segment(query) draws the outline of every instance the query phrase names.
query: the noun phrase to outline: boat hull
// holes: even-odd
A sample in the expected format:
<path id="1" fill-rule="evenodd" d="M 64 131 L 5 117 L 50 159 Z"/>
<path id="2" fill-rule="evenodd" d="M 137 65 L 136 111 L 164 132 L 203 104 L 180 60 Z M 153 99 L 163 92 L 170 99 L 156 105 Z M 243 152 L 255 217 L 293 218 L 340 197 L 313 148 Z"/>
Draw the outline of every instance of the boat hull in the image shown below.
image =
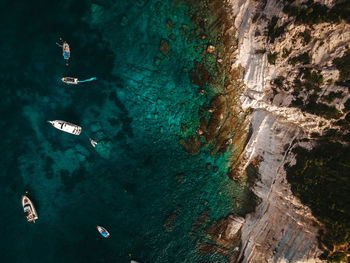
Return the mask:
<path id="1" fill-rule="evenodd" d="M 64 59 L 68 61 L 70 57 L 70 48 L 68 43 L 66 42 L 64 42 L 62 47 L 63 53 L 63 55 Z"/>
<path id="2" fill-rule="evenodd" d="M 105 238 L 109 238 L 110 236 L 110 234 L 104 227 L 100 226 L 96 226 L 97 229 L 100 234 Z"/>
<path id="3" fill-rule="evenodd" d="M 26 196 L 22 196 L 22 206 L 24 210 L 24 212 L 29 212 L 28 216 L 26 216 L 29 223 L 30 222 L 36 222 L 34 221 L 38 219 L 38 215 L 36 210 L 33 204 L 30 199 Z"/>
<path id="4" fill-rule="evenodd" d="M 59 120 L 55 120 L 53 121 L 49 121 L 53 126 L 54 127 L 62 131 L 75 135 L 80 135 L 82 130 L 83 129 L 79 126 L 75 124 L 70 123 L 65 121 Z"/>
<path id="5" fill-rule="evenodd" d="M 61 81 L 67 84 L 72 84 L 77 85 L 79 83 L 78 78 L 64 77 L 60 80 L 63 80 Z"/>

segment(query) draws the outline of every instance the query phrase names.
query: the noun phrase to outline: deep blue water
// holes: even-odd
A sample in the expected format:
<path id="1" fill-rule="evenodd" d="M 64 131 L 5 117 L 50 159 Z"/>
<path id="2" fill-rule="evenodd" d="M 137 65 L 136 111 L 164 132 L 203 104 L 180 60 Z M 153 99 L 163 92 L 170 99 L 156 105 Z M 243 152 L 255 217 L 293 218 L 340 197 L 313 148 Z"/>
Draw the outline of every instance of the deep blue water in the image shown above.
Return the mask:
<path id="1" fill-rule="evenodd" d="M 1 262 L 130 262 L 129 252 L 138 262 L 226 262 L 221 255 L 198 255 L 194 247 L 204 231 L 191 231 L 199 214 L 208 209 L 211 220 L 216 220 L 234 211 L 233 198 L 240 198 L 234 184 L 225 174 L 227 167 L 225 156 L 211 156 L 206 150 L 197 156 L 188 155 L 179 144 L 182 122 L 190 127 L 205 99 L 191 83 L 188 72 L 202 50 L 194 51 L 194 43 L 189 44 L 183 37 L 182 24 L 192 28 L 186 3 L 181 1 L 113 1 L 109 0 L 89 1 L 2 1 L 0 6 L 1 18 L 1 94 L 0 99 L 2 152 L 0 181 L 1 219 L 2 229 L 0 239 Z M 39 219 L 35 224 L 26 223 L 20 201 L 26 190 L 38 209 Z M 69 121 L 84 127 L 82 135 L 74 136 L 55 129 L 45 122 L 57 119 Z M 66 67 L 60 50 L 55 44 L 61 36 L 71 45 L 70 65 Z M 98 81 L 85 83 L 78 86 L 67 86 L 60 82 L 62 76 L 72 76 L 82 79 L 97 77 Z M 111 232 L 111 239 L 103 239 L 94 228 L 101 224 Z M 158 50 L 162 39 L 171 43 L 171 50 L 166 57 Z M 167 232 L 164 226 L 167 217 L 176 212 L 172 230 Z M 89 136 L 100 142 L 95 150 L 88 142 Z M 205 169 L 208 162 L 219 167 L 217 172 Z M 172 20 L 173 29 L 166 25 L 167 18 Z M 168 38 L 172 32 L 176 39 Z"/>

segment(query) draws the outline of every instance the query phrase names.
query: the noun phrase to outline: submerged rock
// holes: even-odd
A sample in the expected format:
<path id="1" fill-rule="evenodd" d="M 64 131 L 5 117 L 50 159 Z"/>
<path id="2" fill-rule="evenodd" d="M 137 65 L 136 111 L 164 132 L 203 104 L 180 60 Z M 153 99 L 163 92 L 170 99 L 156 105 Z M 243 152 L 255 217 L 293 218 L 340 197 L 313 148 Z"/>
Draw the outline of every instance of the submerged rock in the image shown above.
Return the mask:
<path id="1" fill-rule="evenodd" d="M 209 79 L 209 73 L 206 68 L 204 64 L 205 63 L 198 63 L 200 62 L 196 63 L 194 67 L 190 72 L 190 74 L 193 84 L 197 85 L 202 88 L 204 87 Z"/>
<path id="2" fill-rule="evenodd" d="M 169 215 L 166 219 L 164 225 L 164 229 L 165 227 L 166 232 L 169 232 L 173 230 L 175 219 L 176 221 L 177 214 L 175 213 L 173 213 Z"/>
<path id="3" fill-rule="evenodd" d="M 172 33 L 171 35 L 170 33 L 169 37 L 168 35 L 169 39 L 174 40 L 176 40 L 176 35 Z"/>
<path id="4" fill-rule="evenodd" d="M 123 15 L 120 21 L 120 25 L 123 27 L 127 25 L 128 21 L 128 17 L 124 15 Z"/>
<path id="5" fill-rule="evenodd" d="M 220 254 L 228 258 L 230 262 L 236 262 L 239 255 L 239 251 L 241 246 L 241 229 L 245 220 L 244 218 L 232 215 L 230 215 L 225 218 L 220 219 L 218 222 L 212 222 L 206 229 L 207 237 L 202 239 L 198 241 L 196 248 L 200 254 L 211 254 L 215 253 Z"/>
<path id="6" fill-rule="evenodd" d="M 191 235 L 194 235 L 200 231 L 206 224 L 210 218 L 209 213 L 210 215 L 210 209 L 208 208 L 200 214 L 198 216 L 196 220 L 192 225 Z"/>
<path id="7" fill-rule="evenodd" d="M 112 148 L 112 142 L 108 140 L 101 140 L 103 141 L 98 141 L 98 143 L 95 148 L 96 152 L 102 157 L 106 159 L 109 159 L 111 154 Z"/>
<path id="8" fill-rule="evenodd" d="M 210 45 L 208 46 L 206 51 L 208 52 L 206 53 L 213 54 L 215 51 L 215 47 L 212 45 Z"/>
<path id="9" fill-rule="evenodd" d="M 134 0 L 134 4 L 135 2 L 137 6 L 142 7 L 149 1 L 147 0 Z"/>
<path id="10" fill-rule="evenodd" d="M 184 147 L 187 152 L 193 155 L 195 155 L 199 153 L 202 147 L 202 143 L 200 139 L 198 137 L 190 136 L 186 140 L 182 138 L 180 139 L 179 143 Z"/>
<path id="11" fill-rule="evenodd" d="M 174 25 L 172 21 L 170 20 L 172 19 L 167 19 L 166 24 L 168 29 L 171 30 L 174 28 Z"/>
<path id="12" fill-rule="evenodd" d="M 104 7 L 95 3 L 93 3 L 90 8 L 91 12 L 91 21 L 92 23 L 97 24 L 103 19 L 104 13 Z"/>
<path id="13" fill-rule="evenodd" d="M 161 53 L 165 56 L 168 56 L 169 52 L 170 54 L 171 49 L 171 45 L 169 41 L 167 40 L 161 40 L 160 46 L 159 49 Z"/>

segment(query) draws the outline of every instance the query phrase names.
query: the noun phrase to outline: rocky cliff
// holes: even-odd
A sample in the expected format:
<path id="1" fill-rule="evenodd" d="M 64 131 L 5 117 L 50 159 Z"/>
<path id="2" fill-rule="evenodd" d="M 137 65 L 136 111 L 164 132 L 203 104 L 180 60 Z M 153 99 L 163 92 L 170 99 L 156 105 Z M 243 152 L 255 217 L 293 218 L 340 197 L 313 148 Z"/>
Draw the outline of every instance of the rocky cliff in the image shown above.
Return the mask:
<path id="1" fill-rule="evenodd" d="M 285 163 L 295 164 L 295 154 L 290 150 L 297 145 L 311 149 L 315 143 L 306 139 L 316 135 L 321 136 L 332 127 L 337 128 L 336 121 L 344 117 L 344 104 L 349 98 L 348 90 L 340 85 L 333 82 L 339 78 L 339 72 L 332 62 L 336 58 L 343 56 L 346 51 L 350 38 L 350 25 L 343 21 L 335 23 L 319 21 L 315 24 L 297 23 L 296 18 L 284 12 L 287 4 L 293 2 L 294 6 L 303 8 L 307 1 L 289 1 L 268 0 L 264 1 L 242 0 L 225 1 L 234 22 L 235 39 L 238 43 L 238 48 L 230 55 L 235 59 L 232 68 L 244 67 L 243 79 L 245 88 L 240 98 L 244 110 L 251 110 L 252 134 L 244 150 L 241 171 L 245 170 L 250 163 L 258 161 L 258 178 L 252 190 L 262 200 L 255 212 L 247 215 L 241 227 L 241 248 L 237 259 L 246 262 L 320 262 L 319 256 L 322 252 L 318 244 L 317 236 L 322 224 L 312 215 L 311 210 L 293 195 L 286 177 Z M 332 7 L 335 1 L 315 1 L 327 7 Z M 327 100 L 327 95 L 338 93 L 343 94 L 332 100 Z M 317 105 L 321 105 L 328 110 L 319 110 Z"/>

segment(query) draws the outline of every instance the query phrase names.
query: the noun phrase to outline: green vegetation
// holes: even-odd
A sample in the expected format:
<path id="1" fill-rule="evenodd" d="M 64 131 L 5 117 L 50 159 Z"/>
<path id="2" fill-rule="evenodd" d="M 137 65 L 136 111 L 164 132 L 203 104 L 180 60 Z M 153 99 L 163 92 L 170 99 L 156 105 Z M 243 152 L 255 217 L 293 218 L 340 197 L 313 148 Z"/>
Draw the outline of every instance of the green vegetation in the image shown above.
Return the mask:
<path id="1" fill-rule="evenodd" d="M 269 64 L 275 65 L 275 62 L 277 58 L 278 53 L 277 52 L 273 53 L 269 52 L 269 54 L 267 56 Z"/>
<path id="2" fill-rule="evenodd" d="M 318 3 L 314 3 L 310 0 L 306 7 L 301 7 L 290 4 L 285 6 L 283 10 L 288 16 L 292 16 L 296 17 L 296 21 L 297 23 L 313 25 L 313 24 L 317 24 L 325 22 L 335 23 L 339 23 L 342 21 L 342 17 L 334 10 L 331 10 L 327 7 Z"/>
<path id="3" fill-rule="evenodd" d="M 258 51 L 257 49 L 255 53 L 258 54 L 265 54 L 266 53 L 266 49 L 258 49 Z"/>
<path id="4" fill-rule="evenodd" d="M 334 62 L 334 64 L 340 72 L 340 80 L 343 81 L 350 80 L 350 49 L 348 49 L 345 53 L 343 57 L 334 59 L 333 64 Z"/>
<path id="5" fill-rule="evenodd" d="M 339 18 L 344 20 L 348 23 L 350 23 L 350 1 L 343 1 L 341 4 L 341 1 L 337 1 L 340 2 L 336 4 L 331 10 L 331 12 L 338 15 L 338 21 L 339 19 Z"/>
<path id="6" fill-rule="evenodd" d="M 325 95 L 322 97 L 326 102 L 330 103 L 336 98 L 342 98 L 343 96 L 343 92 L 339 91 L 335 92 L 331 92 L 327 95 Z"/>
<path id="7" fill-rule="evenodd" d="M 297 97 L 293 102 L 292 101 L 292 105 L 299 108 L 304 111 L 313 114 L 329 119 L 337 119 L 341 116 L 341 112 L 337 110 L 334 106 L 329 106 L 323 103 L 317 103 L 318 96 L 317 93 L 321 90 L 320 86 L 324 83 L 324 79 L 321 73 L 316 71 L 309 68 L 301 68 L 300 72 L 301 78 L 295 80 L 294 86 L 294 90 L 293 95 Z M 301 91 L 305 91 L 309 96 L 305 102 L 300 98 L 298 96 Z"/>
<path id="8" fill-rule="evenodd" d="M 303 38 L 303 40 L 304 44 L 308 44 L 311 40 L 311 31 L 307 29 L 303 32 L 301 32 L 300 31 L 299 36 Z"/>
<path id="9" fill-rule="evenodd" d="M 346 111 L 350 111 L 350 99 L 349 99 L 344 103 L 345 109 Z"/>
<path id="10" fill-rule="evenodd" d="M 287 58 L 290 54 L 292 50 L 293 49 L 289 49 L 289 50 L 285 48 L 283 48 L 282 58 Z"/>
<path id="11" fill-rule="evenodd" d="M 323 259 L 327 259 L 331 262 L 339 262 L 339 260 L 344 259 L 344 253 L 350 253 L 348 246 L 344 245 L 350 242 L 350 197 L 349 193 L 350 185 L 350 147 L 338 143 L 325 141 L 321 143 L 310 151 L 300 147 L 293 150 L 297 155 L 297 162 L 295 166 L 291 167 L 287 167 L 287 176 L 288 180 L 291 184 L 293 193 L 312 209 L 313 213 L 320 221 L 324 223 L 327 230 L 326 232 L 320 232 L 319 241 L 330 250 L 321 255 Z M 329 252 L 334 250 L 335 253 Z"/>
<path id="12" fill-rule="evenodd" d="M 279 76 L 278 78 L 274 79 L 273 83 L 278 87 L 281 88 L 283 87 L 283 83 L 285 79 L 283 76 Z"/>
<path id="13" fill-rule="evenodd" d="M 275 16 L 274 16 L 269 23 L 268 28 L 268 36 L 271 43 L 274 43 L 274 40 L 280 36 L 284 33 L 284 29 L 286 25 L 286 24 L 281 25 L 283 26 L 278 27 L 277 22 L 278 24 L 278 18 Z"/>
<path id="14" fill-rule="evenodd" d="M 293 65 L 294 65 L 299 62 L 303 64 L 309 64 L 311 59 L 310 58 L 309 54 L 306 52 L 298 56 L 294 57 L 290 59 L 289 58 L 289 62 Z"/>
<path id="15" fill-rule="evenodd" d="M 328 262 L 346 262 L 347 257 L 345 253 L 341 252 L 336 252 L 334 253 L 328 257 Z"/>
<path id="16" fill-rule="evenodd" d="M 310 69 L 311 68 L 303 68 L 302 67 L 301 72 L 303 75 L 303 79 L 305 79 L 305 80 L 304 84 L 307 90 L 312 90 L 320 91 L 320 86 L 323 84 L 324 80 L 324 79 L 321 73 Z"/>
<path id="17" fill-rule="evenodd" d="M 333 106 L 329 106 L 325 104 L 316 102 L 318 96 L 315 94 L 311 94 L 313 95 L 309 96 L 307 104 L 300 108 L 303 110 L 312 114 L 318 115 L 323 117 L 327 119 L 338 119 L 341 115 L 341 113 Z"/>
<path id="18" fill-rule="evenodd" d="M 330 129 L 321 138 L 317 133 L 311 136 L 319 143 L 310 151 L 297 146 L 293 151 L 297 156 L 297 162 L 293 167 L 286 166 L 288 180 L 291 184 L 293 193 L 312 209 L 313 213 L 326 228 L 319 233 L 320 248 L 327 248 L 325 252 L 321 255 L 321 259 L 331 262 L 346 262 L 350 253 L 350 196 L 349 192 L 350 186 L 350 133 L 346 133 L 350 130 L 350 99 L 344 104 L 345 118 L 340 119 L 341 113 L 334 107 L 318 102 L 318 95 L 324 82 L 321 72 L 306 68 L 301 68 L 299 77 L 295 80 L 293 93 L 296 97 L 292 104 L 307 112 L 329 119 L 338 119 L 336 123 L 341 129 Z M 350 23 L 350 1 L 339 1 L 334 7 L 330 9 L 311 0 L 307 1 L 302 7 L 295 6 L 293 0 L 286 0 L 290 3 L 283 10 L 290 16 L 294 16 L 297 23 L 301 23 L 311 25 L 324 22 L 338 23 L 344 20 Z M 333 63 L 340 72 L 340 77 L 336 84 L 350 87 L 350 48 L 343 57 L 335 59 Z M 294 65 L 298 63 L 304 64 L 310 64 L 311 59 L 307 52 L 289 59 L 290 63 Z M 332 103 L 334 99 L 343 97 L 343 91 L 335 91 L 321 97 L 325 102 Z M 311 41 L 311 34 L 308 30 L 300 34 L 306 44 Z M 283 50 L 282 58 L 289 57 L 288 50 Z M 326 81 L 328 85 L 334 84 L 331 79 Z M 276 85 L 280 82 L 274 81 Z M 346 143 L 338 143 L 341 141 Z"/>

